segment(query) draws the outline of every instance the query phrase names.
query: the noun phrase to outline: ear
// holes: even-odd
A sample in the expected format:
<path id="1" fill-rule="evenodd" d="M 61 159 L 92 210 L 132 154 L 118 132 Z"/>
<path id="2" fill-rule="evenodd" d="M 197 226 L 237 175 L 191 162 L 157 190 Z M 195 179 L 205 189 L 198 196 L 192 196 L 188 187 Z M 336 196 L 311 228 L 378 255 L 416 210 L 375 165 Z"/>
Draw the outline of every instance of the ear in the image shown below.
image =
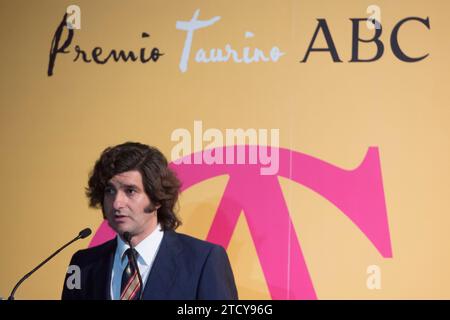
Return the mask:
<path id="1" fill-rule="evenodd" d="M 144 212 L 147 213 L 151 213 L 158 210 L 161 206 L 162 205 L 156 205 L 150 204 L 148 207 L 144 208 Z"/>

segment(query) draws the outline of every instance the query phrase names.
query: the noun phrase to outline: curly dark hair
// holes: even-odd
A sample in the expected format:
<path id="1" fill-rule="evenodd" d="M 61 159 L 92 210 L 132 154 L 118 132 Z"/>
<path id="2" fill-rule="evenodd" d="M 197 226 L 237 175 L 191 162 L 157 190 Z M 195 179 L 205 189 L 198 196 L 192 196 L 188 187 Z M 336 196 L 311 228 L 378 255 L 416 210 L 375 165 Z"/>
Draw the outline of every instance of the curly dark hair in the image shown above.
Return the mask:
<path id="1" fill-rule="evenodd" d="M 168 168 L 167 159 L 157 148 L 136 142 L 127 142 L 116 146 L 106 148 L 102 153 L 89 177 L 88 186 L 86 189 L 86 194 L 89 199 L 89 206 L 95 208 L 103 208 L 104 192 L 109 180 L 114 176 L 127 171 L 136 170 L 140 172 L 142 176 L 144 188 L 146 193 L 154 205 L 161 205 L 157 212 L 158 222 L 160 223 L 163 230 L 174 230 L 182 224 L 173 209 L 177 203 L 181 184 L 174 172 Z"/>

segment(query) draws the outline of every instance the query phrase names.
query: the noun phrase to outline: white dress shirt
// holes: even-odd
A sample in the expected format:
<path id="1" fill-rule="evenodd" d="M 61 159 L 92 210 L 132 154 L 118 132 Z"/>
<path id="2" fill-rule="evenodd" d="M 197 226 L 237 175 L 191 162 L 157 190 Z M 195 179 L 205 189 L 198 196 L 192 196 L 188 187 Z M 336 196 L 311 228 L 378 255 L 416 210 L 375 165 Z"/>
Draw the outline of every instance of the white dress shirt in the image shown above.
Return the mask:
<path id="1" fill-rule="evenodd" d="M 138 253 L 137 262 L 144 286 L 141 290 L 144 290 L 148 276 L 162 240 L 164 232 L 161 229 L 160 223 L 158 224 L 156 229 L 136 246 L 135 249 Z M 120 293 L 122 276 L 123 272 L 128 263 L 128 258 L 124 253 L 130 247 L 117 235 L 117 246 L 115 254 L 111 278 L 111 287 L 110 291 L 112 300 L 120 300 Z"/>

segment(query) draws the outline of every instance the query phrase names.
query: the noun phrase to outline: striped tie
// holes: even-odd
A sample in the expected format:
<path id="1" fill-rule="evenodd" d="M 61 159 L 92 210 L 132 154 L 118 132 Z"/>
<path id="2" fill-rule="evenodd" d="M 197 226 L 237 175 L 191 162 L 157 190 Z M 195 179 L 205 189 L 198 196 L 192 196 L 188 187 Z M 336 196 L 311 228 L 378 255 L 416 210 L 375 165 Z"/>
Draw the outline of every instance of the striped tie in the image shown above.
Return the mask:
<path id="1" fill-rule="evenodd" d="M 140 285 L 139 278 L 136 270 L 131 262 L 132 257 L 131 256 L 133 252 L 135 257 L 137 257 L 137 252 L 133 248 L 133 251 L 129 248 L 125 252 L 128 258 L 128 263 L 122 274 L 121 289 L 121 293 L 120 300 L 134 300 L 138 299 L 141 290 Z"/>

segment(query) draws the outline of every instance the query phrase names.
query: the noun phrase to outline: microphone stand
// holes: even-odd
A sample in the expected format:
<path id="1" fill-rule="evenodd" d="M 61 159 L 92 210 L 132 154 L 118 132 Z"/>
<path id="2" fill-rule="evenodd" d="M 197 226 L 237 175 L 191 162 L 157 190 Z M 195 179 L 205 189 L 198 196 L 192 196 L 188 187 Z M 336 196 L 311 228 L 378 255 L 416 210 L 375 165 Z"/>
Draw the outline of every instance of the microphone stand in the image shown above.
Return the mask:
<path id="1" fill-rule="evenodd" d="M 32 270 L 20 279 L 13 289 L 8 299 L 9 300 L 14 300 L 14 296 L 16 291 L 20 285 L 36 271 L 40 268 L 50 260 L 61 251 L 68 246 L 74 242 L 78 240 L 86 237 L 90 235 L 92 231 L 88 228 L 84 229 L 84 230 L 80 231 L 79 235 L 66 244 L 56 251 Z"/>

